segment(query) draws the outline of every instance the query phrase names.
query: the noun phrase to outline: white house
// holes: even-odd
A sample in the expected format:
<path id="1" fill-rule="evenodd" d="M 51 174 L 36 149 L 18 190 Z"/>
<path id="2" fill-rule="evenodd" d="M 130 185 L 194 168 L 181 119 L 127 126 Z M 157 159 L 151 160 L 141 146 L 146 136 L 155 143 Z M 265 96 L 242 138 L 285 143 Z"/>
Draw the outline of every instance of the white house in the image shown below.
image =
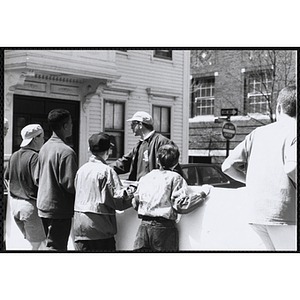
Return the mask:
<path id="1" fill-rule="evenodd" d="M 40 123 L 45 131 L 45 139 L 49 138 L 51 133 L 47 123 L 47 115 L 53 108 L 65 108 L 71 112 L 73 121 L 73 137 L 68 141 L 78 154 L 80 166 L 88 160 L 87 141 L 90 135 L 96 132 L 104 131 L 114 136 L 116 145 L 111 159 L 116 159 L 132 148 L 137 141 L 137 137 L 133 136 L 130 125 L 126 120 L 139 110 L 144 110 L 153 115 L 156 130 L 171 138 L 180 147 L 181 157 L 181 162 L 187 162 L 188 156 L 188 116 L 190 57 L 189 51 L 152 49 L 139 50 L 95 49 L 72 50 L 66 49 L 60 50 L 54 49 L 48 50 L 38 49 L 18 50 L 5 50 L 4 79 L 4 116 L 9 120 L 10 129 L 5 139 L 4 151 L 6 159 L 18 149 L 21 141 L 20 130 L 29 123 Z"/>

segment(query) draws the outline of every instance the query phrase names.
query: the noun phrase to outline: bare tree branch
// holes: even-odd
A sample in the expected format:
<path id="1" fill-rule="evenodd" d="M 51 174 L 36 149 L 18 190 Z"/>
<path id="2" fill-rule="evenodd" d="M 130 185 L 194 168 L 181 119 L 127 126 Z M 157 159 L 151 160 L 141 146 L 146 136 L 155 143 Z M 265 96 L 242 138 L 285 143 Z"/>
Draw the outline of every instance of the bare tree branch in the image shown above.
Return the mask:
<path id="1" fill-rule="evenodd" d="M 275 122 L 275 113 L 277 96 L 279 91 L 286 86 L 293 84 L 295 84 L 296 78 L 295 57 L 296 51 L 271 49 L 269 50 L 232 50 L 239 54 L 243 51 L 246 51 L 243 53 L 249 53 L 249 60 L 245 63 L 246 65 L 240 67 L 246 67 L 250 70 L 247 75 L 258 80 L 260 84 L 255 85 L 254 96 L 256 94 L 264 99 L 266 104 L 266 112 L 261 111 L 269 116 L 271 122 Z M 200 63 L 203 59 L 203 55 L 204 49 L 200 50 L 195 50 L 191 51 L 191 68 L 200 68 Z M 237 104 L 225 93 L 221 96 L 228 104 L 232 105 Z M 241 78 L 233 75 L 229 69 L 226 73 L 227 76 L 231 76 L 235 80 L 240 81 L 242 87 L 244 84 Z M 196 86 L 191 83 L 191 94 L 195 91 Z M 217 105 L 218 101 L 215 101 L 215 105 Z"/>

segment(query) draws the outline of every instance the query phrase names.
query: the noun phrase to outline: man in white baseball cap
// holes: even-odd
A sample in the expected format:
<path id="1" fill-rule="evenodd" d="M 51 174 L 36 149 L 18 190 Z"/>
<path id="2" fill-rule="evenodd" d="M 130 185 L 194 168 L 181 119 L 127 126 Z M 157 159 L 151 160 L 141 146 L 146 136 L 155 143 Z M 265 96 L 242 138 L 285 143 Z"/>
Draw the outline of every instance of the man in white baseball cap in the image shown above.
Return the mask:
<path id="1" fill-rule="evenodd" d="M 126 121 L 131 122 L 131 128 L 135 136 L 140 136 L 140 140 L 132 150 L 114 163 L 112 165 L 115 171 L 119 174 L 124 174 L 129 172 L 128 180 L 133 181 L 138 181 L 141 177 L 145 175 L 154 169 L 158 169 L 159 167 L 157 163 L 157 152 L 160 147 L 165 144 L 171 144 L 175 145 L 174 142 L 154 130 L 154 124 L 152 116 L 148 113 L 144 111 L 138 111 L 129 119 Z M 182 171 L 180 166 L 177 164 L 173 170 L 177 172 L 182 175 Z"/>
<path id="2" fill-rule="evenodd" d="M 142 111 L 139 111 L 135 113 L 132 118 L 131 118 L 126 121 L 133 122 L 131 121 L 136 121 L 144 123 L 144 124 L 153 125 L 153 120 L 151 115 L 146 112 Z"/>
<path id="3" fill-rule="evenodd" d="M 25 126 L 21 131 L 21 135 L 23 140 L 21 144 L 20 143 L 20 147 L 24 147 L 30 144 L 33 139 L 43 133 L 43 131 L 42 127 L 38 124 L 32 124 Z"/>
<path id="4" fill-rule="evenodd" d="M 38 250 L 45 239 L 46 238 L 42 222 L 38 214 L 36 203 L 38 187 L 36 186 L 35 177 L 35 173 L 38 162 L 38 153 L 44 142 L 44 132 L 42 127 L 38 124 L 30 124 L 21 129 L 22 142 L 19 150 L 13 153 L 8 164 L 5 175 L 5 179 L 9 181 L 9 189 L 11 200 L 12 214 L 17 225 L 23 234 L 25 239 L 29 241 L 32 247 L 32 250 Z"/>

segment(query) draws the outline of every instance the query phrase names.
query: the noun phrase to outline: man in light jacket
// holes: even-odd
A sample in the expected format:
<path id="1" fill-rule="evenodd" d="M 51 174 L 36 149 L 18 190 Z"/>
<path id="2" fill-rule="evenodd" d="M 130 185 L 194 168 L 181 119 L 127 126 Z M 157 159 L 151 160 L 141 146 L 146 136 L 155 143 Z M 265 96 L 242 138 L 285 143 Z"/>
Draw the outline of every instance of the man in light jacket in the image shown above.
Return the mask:
<path id="1" fill-rule="evenodd" d="M 116 249 L 114 236 L 117 232 L 116 210 L 123 210 L 132 206 L 131 203 L 135 189 L 128 188 L 123 187 L 121 182 L 116 172 L 111 167 L 107 165 L 106 161 L 109 156 L 111 147 L 110 136 L 104 133 L 92 134 L 89 140 L 89 147 L 92 155 L 87 163 L 78 170 L 75 181 L 76 194 L 75 203 L 74 228 L 75 244 L 75 249 L 79 251 L 115 251 Z"/>
<path id="2" fill-rule="evenodd" d="M 297 95 L 295 86 L 285 87 L 279 94 L 276 108 L 277 122 L 257 128 L 247 136 L 244 141 L 235 148 L 224 162 L 222 166 L 222 170 L 231 177 L 239 181 L 246 183 L 247 194 L 251 199 L 253 206 L 252 219 L 250 224 L 260 237 L 268 250 L 296 250 L 296 225 L 297 221 L 296 188 L 297 181 L 296 176 L 297 167 L 296 150 L 297 139 L 296 128 L 297 124 L 296 117 L 296 111 Z"/>

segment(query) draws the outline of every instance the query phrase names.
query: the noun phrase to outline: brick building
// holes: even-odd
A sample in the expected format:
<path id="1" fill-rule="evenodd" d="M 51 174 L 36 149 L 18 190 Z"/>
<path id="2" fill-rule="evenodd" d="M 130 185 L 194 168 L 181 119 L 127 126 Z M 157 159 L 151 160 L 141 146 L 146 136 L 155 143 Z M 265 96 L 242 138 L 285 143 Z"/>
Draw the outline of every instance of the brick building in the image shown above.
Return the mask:
<path id="1" fill-rule="evenodd" d="M 275 105 L 278 93 L 284 86 L 295 84 L 296 76 L 296 50 L 290 49 L 285 49 L 233 50 L 191 50 L 191 84 L 189 110 L 189 162 L 203 162 L 222 163 L 228 152 L 236 146 L 249 133 L 258 126 L 262 126 L 275 121 Z M 228 143 L 222 134 L 222 128 L 229 112 L 230 120 L 236 127 L 236 134 Z"/>

